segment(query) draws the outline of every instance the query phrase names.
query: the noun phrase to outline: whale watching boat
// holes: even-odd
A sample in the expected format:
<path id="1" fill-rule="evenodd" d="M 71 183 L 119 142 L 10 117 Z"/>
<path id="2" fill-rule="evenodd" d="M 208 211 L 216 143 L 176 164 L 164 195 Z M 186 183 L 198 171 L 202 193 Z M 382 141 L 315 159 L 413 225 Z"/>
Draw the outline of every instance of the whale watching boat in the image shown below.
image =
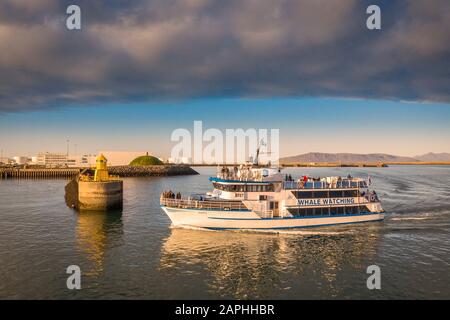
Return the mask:
<path id="1" fill-rule="evenodd" d="M 344 178 L 340 177 L 331 177 L 313 178 L 305 176 L 295 180 L 289 175 L 282 175 L 281 168 L 258 165 L 258 153 L 255 162 L 236 167 L 219 167 L 217 176 L 208 178 L 213 183 L 214 190 L 205 194 L 192 195 L 183 199 L 179 193 L 175 195 L 172 191 L 167 191 L 162 194 L 160 200 L 161 207 L 171 220 L 174 226 L 194 227 L 212 229 L 275 229 L 313 227 L 384 220 L 384 211 L 381 206 L 379 199 L 375 191 L 369 189 L 370 179 L 355 178 L 350 176 Z"/>

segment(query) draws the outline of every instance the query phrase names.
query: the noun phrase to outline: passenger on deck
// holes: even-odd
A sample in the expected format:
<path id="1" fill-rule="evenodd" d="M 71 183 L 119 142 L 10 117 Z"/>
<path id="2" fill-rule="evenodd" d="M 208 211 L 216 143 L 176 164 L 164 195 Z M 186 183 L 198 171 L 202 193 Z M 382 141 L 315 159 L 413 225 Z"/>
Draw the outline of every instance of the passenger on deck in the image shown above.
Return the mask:
<path id="1" fill-rule="evenodd" d="M 179 191 L 176 195 L 176 199 L 181 199 L 181 194 Z"/>
<path id="2" fill-rule="evenodd" d="M 226 173 L 227 169 L 226 166 L 223 166 L 221 170 L 221 177 L 222 179 L 226 179 Z"/>
<path id="3" fill-rule="evenodd" d="M 230 177 L 229 172 L 230 174 L 230 171 L 228 167 L 225 167 L 225 173 L 226 177 L 224 178 L 228 179 Z"/>

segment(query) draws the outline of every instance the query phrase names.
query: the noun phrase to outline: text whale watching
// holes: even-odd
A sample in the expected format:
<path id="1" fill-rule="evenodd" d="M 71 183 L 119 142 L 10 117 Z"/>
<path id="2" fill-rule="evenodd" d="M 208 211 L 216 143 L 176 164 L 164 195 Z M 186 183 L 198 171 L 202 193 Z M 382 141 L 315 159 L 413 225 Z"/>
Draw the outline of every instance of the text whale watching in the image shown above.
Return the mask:
<path id="1" fill-rule="evenodd" d="M 214 190 L 205 194 L 195 194 L 184 199 L 179 192 L 165 191 L 160 198 L 161 207 L 171 220 L 174 226 L 214 229 L 275 229 L 313 227 L 384 220 L 384 213 L 377 195 L 375 191 L 369 189 L 370 179 L 357 178 L 349 176 L 345 178 L 339 177 L 331 177 L 313 178 L 304 176 L 296 180 L 289 175 L 281 174 L 281 168 L 258 164 L 258 156 L 254 162 L 238 166 L 224 166 L 218 168 L 217 176 L 208 178 L 213 183 Z"/>

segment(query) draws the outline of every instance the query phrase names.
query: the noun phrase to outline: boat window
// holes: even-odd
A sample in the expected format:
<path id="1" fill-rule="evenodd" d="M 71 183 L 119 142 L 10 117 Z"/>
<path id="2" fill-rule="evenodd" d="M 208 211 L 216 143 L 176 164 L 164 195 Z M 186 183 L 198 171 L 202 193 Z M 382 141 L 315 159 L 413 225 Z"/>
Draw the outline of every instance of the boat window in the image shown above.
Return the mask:
<path id="1" fill-rule="evenodd" d="M 341 215 L 345 214 L 346 210 L 345 212 L 345 207 L 331 207 L 330 210 L 331 215 Z"/>
<path id="2" fill-rule="evenodd" d="M 348 207 L 348 213 L 354 214 L 358 214 L 359 213 L 358 206 L 351 206 L 353 207 Z"/>
<path id="3" fill-rule="evenodd" d="M 296 198 L 299 199 L 305 199 L 312 198 L 313 194 L 312 191 L 295 191 L 293 192 Z"/>
<path id="4" fill-rule="evenodd" d="M 361 213 L 365 213 L 370 212 L 370 211 L 366 205 L 361 205 L 360 207 L 359 205 L 359 210 Z"/>
<path id="5" fill-rule="evenodd" d="M 342 191 L 332 190 L 334 191 L 331 191 L 329 192 L 330 196 L 330 198 L 335 198 L 342 197 Z"/>
<path id="6" fill-rule="evenodd" d="M 359 187 L 362 188 L 367 188 L 367 184 L 366 181 L 360 181 L 359 183 Z"/>
<path id="7" fill-rule="evenodd" d="M 364 211 L 369 211 L 365 206 L 350 206 L 348 207 L 334 207 L 328 208 L 330 207 L 310 208 L 288 208 L 289 213 L 295 216 L 322 216 L 337 215 L 354 214 L 358 214 Z"/>
<path id="8" fill-rule="evenodd" d="M 321 216 L 325 215 L 329 215 L 329 208 L 327 207 L 323 207 L 321 208 L 315 208 L 315 215 L 319 215 Z"/>
<path id="9" fill-rule="evenodd" d="M 313 198 L 328 198 L 328 191 L 314 191 L 313 194 Z"/>
<path id="10" fill-rule="evenodd" d="M 357 197 L 358 195 L 358 191 L 356 190 L 344 190 L 344 197 Z"/>
<path id="11" fill-rule="evenodd" d="M 235 185 L 231 184 L 227 184 L 213 183 L 214 188 L 220 190 L 231 192 L 273 192 L 274 188 L 273 184 L 265 185 L 255 185 L 237 184 Z"/>

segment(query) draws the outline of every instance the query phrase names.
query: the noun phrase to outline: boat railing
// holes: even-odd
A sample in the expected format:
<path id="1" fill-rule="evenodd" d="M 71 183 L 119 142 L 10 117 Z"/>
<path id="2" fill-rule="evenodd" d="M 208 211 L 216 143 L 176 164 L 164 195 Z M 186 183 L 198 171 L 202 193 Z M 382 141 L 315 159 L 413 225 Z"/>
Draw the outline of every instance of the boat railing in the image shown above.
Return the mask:
<path id="1" fill-rule="evenodd" d="M 221 210 L 225 211 L 232 210 L 248 210 L 246 206 L 242 202 L 234 201 L 223 201 L 205 200 L 185 199 L 187 198 L 182 199 L 178 199 L 168 198 L 161 197 L 160 204 L 165 206 L 177 208 L 193 209 L 214 210 Z"/>
<path id="2" fill-rule="evenodd" d="M 306 181 L 308 182 L 300 181 L 284 181 L 283 184 L 284 189 L 323 189 L 346 188 L 367 188 L 367 184 L 366 181 L 359 181 L 344 180 L 340 181 L 331 182 L 331 183 L 324 181 Z"/>
<path id="3" fill-rule="evenodd" d="M 273 218 L 273 210 L 269 208 L 267 201 L 264 201 L 262 202 L 257 201 L 250 204 L 251 208 L 252 211 L 262 218 Z"/>
<path id="4" fill-rule="evenodd" d="M 229 173 L 219 173 L 215 176 L 218 178 L 224 180 L 243 181 L 243 182 L 248 181 L 263 181 L 263 177 L 259 174 L 251 173 L 243 173 L 238 175 L 238 174 L 231 172 Z"/>
<path id="5" fill-rule="evenodd" d="M 271 218 L 269 219 L 273 218 L 273 210 L 264 210 L 260 211 L 253 211 L 257 214 L 262 218 Z"/>

